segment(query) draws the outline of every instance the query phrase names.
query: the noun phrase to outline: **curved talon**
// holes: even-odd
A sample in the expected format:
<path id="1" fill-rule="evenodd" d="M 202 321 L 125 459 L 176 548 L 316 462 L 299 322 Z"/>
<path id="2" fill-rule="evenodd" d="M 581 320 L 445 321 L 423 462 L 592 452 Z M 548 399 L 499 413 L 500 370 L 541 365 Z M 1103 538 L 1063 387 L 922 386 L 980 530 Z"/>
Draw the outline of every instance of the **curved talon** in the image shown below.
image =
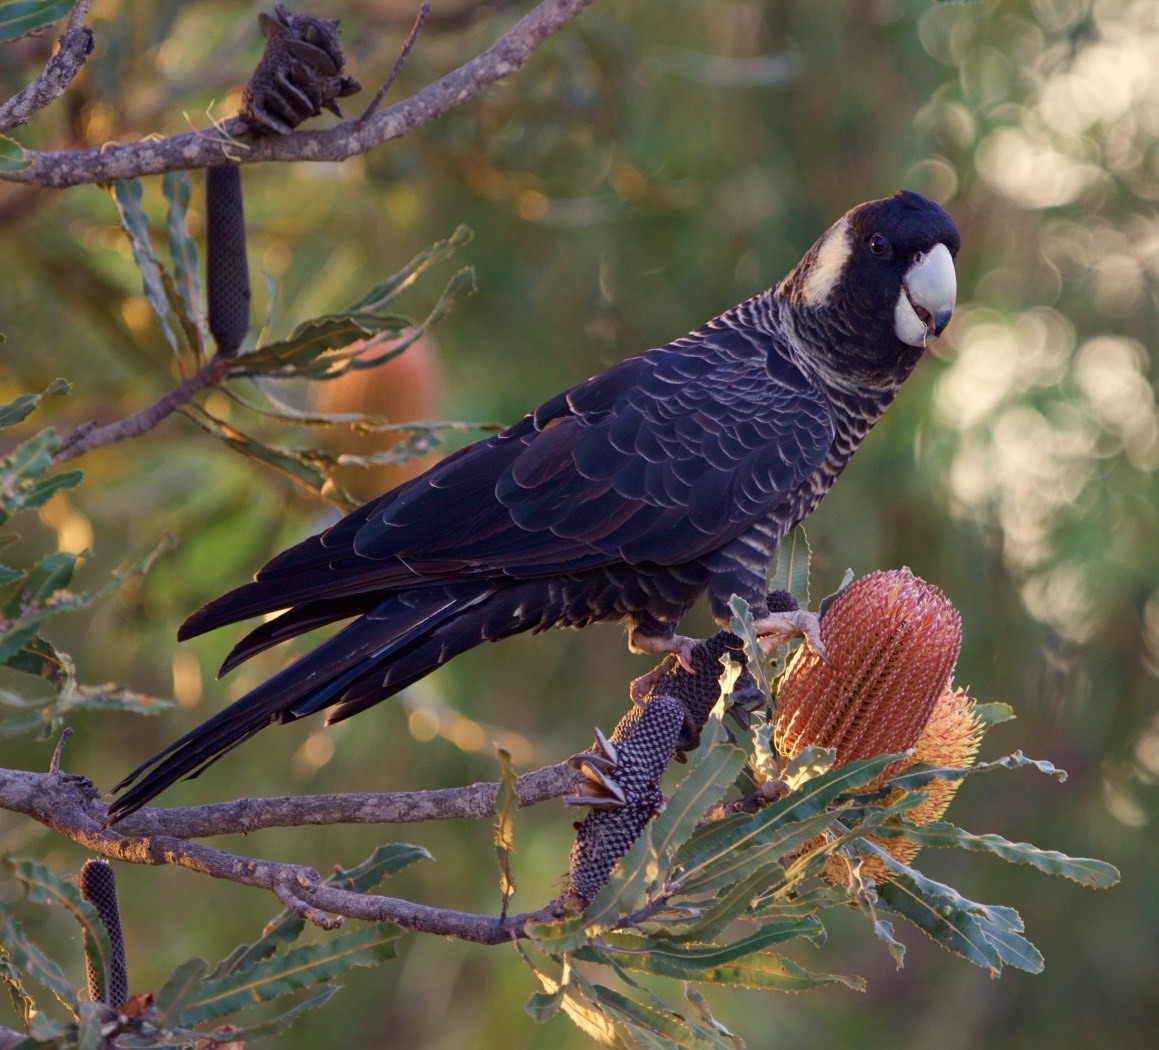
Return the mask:
<path id="1" fill-rule="evenodd" d="M 825 664 L 829 664 L 824 645 L 821 639 L 819 617 L 814 613 L 798 610 L 770 613 L 753 622 L 758 636 L 758 643 L 764 652 L 783 644 L 792 638 L 801 638 L 814 654 Z"/>

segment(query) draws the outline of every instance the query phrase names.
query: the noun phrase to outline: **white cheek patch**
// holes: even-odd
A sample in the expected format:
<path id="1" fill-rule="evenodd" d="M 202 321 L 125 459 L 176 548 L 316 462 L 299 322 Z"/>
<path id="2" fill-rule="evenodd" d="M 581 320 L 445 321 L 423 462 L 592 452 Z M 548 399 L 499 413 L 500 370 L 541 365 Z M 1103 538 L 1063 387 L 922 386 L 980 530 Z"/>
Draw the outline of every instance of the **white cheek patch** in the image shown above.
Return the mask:
<path id="1" fill-rule="evenodd" d="M 827 302 L 841 278 L 852 251 L 851 237 L 848 219 L 842 218 L 826 233 L 818 244 L 816 253 L 809 266 L 807 278 L 802 287 L 802 299 L 811 306 L 822 306 Z"/>
<path id="2" fill-rule="evenodd" d="M 932 338 L 927 322 L 920 319 L 911 303 L 904 287 L 899 293 L 894 312 L 894 327 L 897 338 L 904 343 L 913 346 L 925 347 Z"/>

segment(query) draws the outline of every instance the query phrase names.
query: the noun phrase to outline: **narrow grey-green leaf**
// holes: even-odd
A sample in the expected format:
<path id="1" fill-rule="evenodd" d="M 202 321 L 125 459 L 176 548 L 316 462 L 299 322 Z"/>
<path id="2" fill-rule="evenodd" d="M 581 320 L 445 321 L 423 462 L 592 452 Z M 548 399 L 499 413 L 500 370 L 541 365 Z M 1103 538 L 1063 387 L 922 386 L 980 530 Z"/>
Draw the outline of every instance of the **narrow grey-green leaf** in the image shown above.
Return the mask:
<path id="1" fill-rule="evenodd" d="M 115 180 L 112 185 L 112 193 L 122 228 L 130 242 L 135 262 L 142 276 L 146 299 L 153 310 L 161 330 L 175 355 L 180 353 L 179 344 L 168 319 L 169 301 L 162 276 L 164 269 L 152 245 L 148 219 L 143 209 L 141 184 L 138 179 Z"/>
<path id="2" fill-rule="evenodd" d="M 0 407 L 0 429 L 10 427 L 21 422 L 29 416 L 46 397 L 67 395 L 72 387 L 65 379 L 54 379 L 42 392 L 22 395 L 7 404 Z"/>
<path id="3" fill-rule="evenodd" d="M 187 229 L 186 223 L 191 192 L 188 171 L 167 172 L 162 178 L 162 190 L 169 203 L 167 218 L 170 253 L 173 263 L 175 287 L 183 305 L 183 322 L 187 322 L 187 335 L 191 324 L 196 336 L 195 348 L 201 353 L 205 349 L 205 325 L 202 309 L 202 295 L 200 269 L 197 248 Z"/>
<path id="4" fill-rule="evenodd" d="M 926 825 L 882 828 L 876 833 L 884 837 L 905 837 L 923 846 L 942 847 L 956 847 L 969 850 L 989 852 L 1011 863 L 1028 864 L 1047 874 L 1063 876 L 1089 888 L 1104 889 L 1117 884 L 1121 874 L 1113 865 L 1096 859 L 1071 857 L 1060 852 L 1041 849 L 1029 843 L 1012 842 L 995 834 L 975 834 L 945 822 L 934 822 Z"/>
<path id="5" fill-rule="evenodd" d="M 396 942 L 403 931 L 393 924 L 381 923 L 351 932 L 322 943 L 303 946 L 261 961 L 242 973 L 231 974 L 213 981 L 204 981 L 182 1012 L 181 1021 L 185 1025 L 197 1024 L 223 1017 L 239 1009 L 295 991 L 331 981 L 353 966 L 368 966 L 392 957 L 396 954 Z"/>

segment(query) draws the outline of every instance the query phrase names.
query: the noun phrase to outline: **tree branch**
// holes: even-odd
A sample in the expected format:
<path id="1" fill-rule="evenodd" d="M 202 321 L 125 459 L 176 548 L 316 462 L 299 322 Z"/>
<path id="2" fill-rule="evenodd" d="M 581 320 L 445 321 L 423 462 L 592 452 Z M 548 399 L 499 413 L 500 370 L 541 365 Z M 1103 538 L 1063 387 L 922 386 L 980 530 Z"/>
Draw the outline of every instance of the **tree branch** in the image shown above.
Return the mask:
<path id="1" fill-rule="evenodd" d="M 57 51 L 48 61 L 43 71 L 24 89 L 0 106 L 0 134 L 25 123 L 33 113 L 44 108 L 60 97 L 76 77 L 94 46 L 93 32 L 83 24 L 93 0 L 78 0 L 70 14 Z"/>
<path id="2" fill-rule="evenodd" d="M 54 462 L 58 464 L 70 460 L 97 448 L 139 436 L 146 433 L 205 389 L 218 385 L 228 376 L 231 362 L 219 356 L 213 359 L 200 371 L 182 382 L 151 405 L 123 419 L 103 425 L 87 422 L 75 428 L 64 440 L 54 456 Z"/>
<path id="3" fill-rule="evenodd" d="M 488 944 L 502 943 L 521 936 L 528 920 L 545 921 L 557 913 L 554 903 L 534 913 L 499 918 L 430 907 L 395 898 L 361 894 L 325 885 L 315 869 L 244 857 L 189 841 L 189 836 L 251 831 L 265 827 L 328 823 L 387 823 L 469 816 L 485 817 L 493 813 L 499 784 L 482 783 L 445 791 L 249 800 L 181 810 L 142 810 L 111 830 L 102 826 L 107 806 L 97 799 L 97 790 L 87 778 L 57 772 L 41 773 L 0 769 L 0 808 L 24 814 L 103 857 L 132 863 L 181 866 L 213 877 L 272 891 L 293 913 L 327 929 L 339 925 L 343 916 L 378 922 L 393 922 L 407 929 Z M 579 774 L 565 766 L 551 766 L 518 778 L 517 791 L 522 806 L 575 792 Z"/>
<path id="4" fill-rule="evenodd" d="M 242 122 L 234 118 L 221 124 L 218 135 L 199 131 L 159 139 L 71 152 L 25 151 L 31 167 L 0 176 L 11 181 L 56 188 L 218 165 L 228 160 L 249 163 L 276 161 L 338 161 L 370 150 L 434 120 L 473 97 L 494 82 L 522 68 L 537 48 L 549 37 L 581 13 L 594 0 L 544 0 L 483 53 L 407 99 L 373 115 L 369 120 L 352 119 L 326 130 L 251 139 Z"/>

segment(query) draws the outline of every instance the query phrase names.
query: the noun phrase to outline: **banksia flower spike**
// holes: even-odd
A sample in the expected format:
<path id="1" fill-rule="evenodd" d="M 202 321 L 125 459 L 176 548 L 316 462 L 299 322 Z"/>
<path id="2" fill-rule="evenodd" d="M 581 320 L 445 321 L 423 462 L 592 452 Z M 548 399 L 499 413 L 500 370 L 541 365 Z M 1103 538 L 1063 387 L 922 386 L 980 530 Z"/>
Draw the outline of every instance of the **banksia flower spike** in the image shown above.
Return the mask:
<path id="1" fill-rule="evenodd" d="M 823 662 L 803 647 L 795 656 L 777 693 L 775 740 L 780 751 L 792 757 L 806 746 L 836 748 L 836 766 L 880 754 L 912 750 L 912 755 L 885 770 L 878 783 L 917 763 L 958 769 L 972 764 L 981 737 L 971 698 L 952 687 L 951 677 L 961 644 L 960 618 L 941 591 L 905 570 L 871 573 L 841 592 L 819 623 L 828 663 Z M 909 823 L 921 826 L 942 817 L 959 781 L 936 780 L 920 791 L 927 797 L 905 817 Z M 903 864 L 911 863 L 919 848 L 911 839 L 867 837 Z M 892 877 L 882 860 L 871 856 L 862 862 L 861 875 L 882 883 Z M 848 882 L 846 860 L 835 855 L 826 866 L 825 875 L 832 882 Z M 884 801 L 887 805 L 901 796 L 900 789 Z"/>
<path id="2" fill-rule="evenodd" d="M 935 587 L 903 570 L 873 573 L 853 583 L 836 598 L 819 625 L 827 657 L 824 662 L 805 647 L 798 650 L 777 692 L 775 740 L 779 750 L 792 758 L 805 746 L 836 748 L 836 765 L 885 753 L 906 751 L 915 746 L 950 680 L 961 645 L 961 621 L 947 598 Z"/>

